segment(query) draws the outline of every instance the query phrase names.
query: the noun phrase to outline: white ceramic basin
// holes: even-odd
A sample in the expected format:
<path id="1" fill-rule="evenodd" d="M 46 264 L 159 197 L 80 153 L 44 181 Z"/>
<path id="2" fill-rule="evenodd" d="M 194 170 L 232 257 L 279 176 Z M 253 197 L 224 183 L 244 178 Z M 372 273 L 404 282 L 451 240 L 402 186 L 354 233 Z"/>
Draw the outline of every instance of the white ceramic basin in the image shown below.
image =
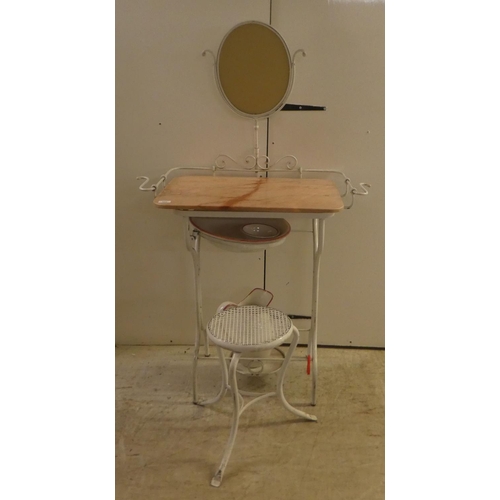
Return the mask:
<path id="1" fill-rule="evenodd" d="M 284 219 L 233 218 L 214 218 L 196 217 L 190 219 L 191 224 L 198 229 L 203 237 L 208 239 L 214 244 L 227 250 L 250 252 L 253 251 L 259 251 L 279 245 L 283 243 L 290 231 L 290 224 Z"/>

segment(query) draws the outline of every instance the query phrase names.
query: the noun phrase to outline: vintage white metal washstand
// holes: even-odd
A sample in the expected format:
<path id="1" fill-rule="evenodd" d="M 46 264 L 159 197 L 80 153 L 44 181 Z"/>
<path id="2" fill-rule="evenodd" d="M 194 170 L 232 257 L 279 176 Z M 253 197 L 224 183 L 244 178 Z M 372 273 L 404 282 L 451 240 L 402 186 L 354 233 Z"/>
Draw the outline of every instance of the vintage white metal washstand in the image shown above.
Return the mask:
<path id="1" fill-rule="evenodd" d="M 369 184 L 361 183 L 360 190 L 354 187 L 350 180 L 343 172 L 332 169 L 313 169 L 300 167 L 295 156 L 287 155 L 272 163 L 269 157 L 260 153 L 259 142 L 259 120 L 265 118 L 282 109 L 299 110 L 323 110 L 327 108 L 316 106 L 285 104 L 293 85 L 295 60 L 298 55 L 306 56 L 305 50 L 299 49 L 291 56 L 285 42 L 278 32 L 268 25 L 255 21 L 251 21 L 236 26 L 224 37 L 216 57 L 212 51 L 206 49 L 202 55 L 213 55 L 217 85 L 225 100 L 236 113 L 254 120 L 254 155 L 247 156 L 243 165 L 228 155 L 219 155 L 211 166 L 187 167 L 172 168 L 155 183 L 146 188 L 150 178 L 143 176 L 137 178 L 144 181 L 139 188 L 143 191 L 150 191 L 156 196 L 155 203 L 168 209 L 171 201 L 158 196 L 178 171 L 193 171 L 208 172 L 215 176 L 220 173 L 246 171 L 258 177 L 267 176 L 272 168 L 272 173 L 296 173 L 301 180 L 306 173 L 322 173 L 340 176 L 344 187 L 342 198 L 350 196 L 349 204 L 343 208 L 352 208 L 355 195 L 366 195 Z M 177 210 L 176 213 L 186 217 L 186 244 L 194 261 L 197 319 L 193 367 L 193 402 L 198 403 L 197 384 L 197 367 L 202 335 L 204 339 L 204 356 L 209 357 L 209 343 L 203 317 L 200 257 L 201 237 L 209 239 L 214 243 L 238 251 L 260 251 L 283 243 L 286 236 L 284 229 L 280 231 L 279 237 L 259 239 L 249 237 L 244 241 L 217 234 L 216 218 L 227 217 L 229 212 L 211 211 L 204 209 Z M 288 217 L 309 217 L 312 221 L 313 249 L 313 278 L 311 322 L 309 331 L 307 362 L 308 373 L 312 372 L 312 387 L 311 404 L 316 405 L 316 389 L 318 373 L 317 350 L 317 325 L 320 259 L 323 249 L 325 230 L 325 218 L 334 214 L 311 213 L 307 214 L 287 213 Z M 282 218 L 283 213 L 231 211 L 230 216 L 233 221 L 243 217 L 240 224 L 265 224 L 264 218 L 272 225 L 287 223 Z M 224 382 L 218 397 L 204 403 L 218 400 L 224 389 Z M 260 78 L 249 78 L 249 75 L 260 75 Z"/>
<path id="2" fill-rule="evenodd" d="M 306 169 L 299 166 L 296 156 L 288 155 L 272 163 L 268 156 L 259 154 L 258 121 L 282 109 L 326 109 L 321 107 L 284 104 L 291 90 L 296 55 L 306 53 L 298 49 L 291 58 L 285 42 L 276 30 L 263 23 L 252 21 L 237 25 L 223 39 L 216 58 L 212 51 L 206 50 L 203 55 L 210 54 L 214 57 L 216 81 L 222 95 L 235 112 L 254 120 L 254 155 L 246 156 L 244 166 L 228 155 L 220 155 L 210 167 L 180 167 L 171 169 L 154 184 L 146 188 L 150 178 L 144 177 L 140 189 L 153 192 L 157 207 L 176 209 L 176 213 L 186 217 L 186 244 L 194 260 L 197 318 L 193 367 L 193 402 L 204 405 L 219 401 L 229 388 L 232 392 L 234 408 L 231 432 L 220 466 L 212 480 L 212 486 L 219 486 L 234 445 L 240 415 L 249 405 L 269 396 L 276 396 L 288 411 L 311 421 L 317 418 L 291 406 L 283 395 L 283 378 L 299 338 L 299 331 L 284 313 L 268 307 L 273 294 L 264 290 L 254 290 L 239 304 L 227 302 L 220 305 L 216 314 L 205 327 L 203 317 L 200 257 L 201 237 L 206 238 L 225 248 L 238 251 L 260 251 L 282 243 L 290 231 L 290 225 L 283 217 L 306 217 L 312 220 L 313 249 L 313 282 L 311 316 L 307 353 L 308 370 L 312 364 L 312 404 L 316 405 L 316 389 L 318 372 L 317 351 L 317 324 L 320 258 L 323 249 L 326 218 L 345 208 L 351 208 L 355 195 L 366 195 L 368 184 L 362 183 L 359 192 L 343 172 L 330 169 Z M 283 362 L 278 363 L 277 391 L 265 394 L 247 393 L 238 389 L 236 375 L 239 361 L 247 354 L 246 374 L 259 374 L 271 348 L 278 348 L 285 340 L 291 343 Z M 205 343 L 205 356 L 209 356 L 209 338 L 216 346 L 222 368 L 222 385 L 217 397 L 199 403 L 197 392 L 197 366 L 202 335 Z M 220 172 L 252 172 L 258 180 L 252 181 L 230 178 L 209 183 L 207 177 L 192 176 L 172 179 L 174 173 L 183 170 L 205 171 L 215 177 Z M 350 195 L 350 204 L 345 207 L 333 182 L 303 179 L 304 173 L 327 173 L 341 176 L 345 185 L 341 198 Z M 267 178 L 272 168 L 272 173 L 297 173 L 300 181 Z M 283 188 L 293 200 L 301 199 L 302 203 L 289 203 L 275 192 Z M 229 374 L 222 347 L 232 352 Z M 209 197 L 212 191 L 219 191 L 217 201 Z M 255 398 L 243 405 L 243 395 Z M 317 204 L 312 198 L 321 198 Z M 317 189 L 323 189 L 323 197 Z"/>

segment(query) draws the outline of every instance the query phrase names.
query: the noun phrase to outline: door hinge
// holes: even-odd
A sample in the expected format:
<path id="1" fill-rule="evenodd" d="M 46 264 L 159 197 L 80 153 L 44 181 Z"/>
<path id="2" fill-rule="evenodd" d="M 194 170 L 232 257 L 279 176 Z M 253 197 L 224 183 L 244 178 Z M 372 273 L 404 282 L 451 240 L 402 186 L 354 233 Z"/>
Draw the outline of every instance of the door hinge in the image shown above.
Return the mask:
<path id="1" fill-rule="evenodd" d="M 281 111 L 326 111 L 326 106 L 303 105 L 299 104 L 285 104 L 283 108 L 281 108 Z"/>

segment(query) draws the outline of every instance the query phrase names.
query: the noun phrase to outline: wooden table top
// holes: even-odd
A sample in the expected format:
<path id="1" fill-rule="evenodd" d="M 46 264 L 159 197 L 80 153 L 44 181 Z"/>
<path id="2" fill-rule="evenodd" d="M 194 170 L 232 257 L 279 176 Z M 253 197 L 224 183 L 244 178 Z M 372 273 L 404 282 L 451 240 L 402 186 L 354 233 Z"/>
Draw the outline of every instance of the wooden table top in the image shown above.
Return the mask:
<path id="1" fill-rule="evenodd" d="M 335 213 L 341 211 L 344 207 L 342 199 L 334 182 L 326 179 L 267 178 L 245 177 L 181 176 L 171 180 L 160 194 L 154 200 L 155 205 L 161 208 L 181 210 L 215 211 L 255 212 L 312 213 Z"/>

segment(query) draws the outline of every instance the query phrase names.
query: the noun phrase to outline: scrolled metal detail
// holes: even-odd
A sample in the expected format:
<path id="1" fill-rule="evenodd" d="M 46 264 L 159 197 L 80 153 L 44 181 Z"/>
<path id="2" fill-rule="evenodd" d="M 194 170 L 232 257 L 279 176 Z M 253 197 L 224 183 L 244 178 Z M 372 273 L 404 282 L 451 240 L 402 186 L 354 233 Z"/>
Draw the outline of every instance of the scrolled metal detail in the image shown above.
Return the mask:
<path id="1" fill-rule="evenodd" d="M 279 159 L 268 168 L 273 168 L 278 165 L 284 162 L 284 166 L 286 169 L 291 171 L 297 168 L 298 163 L 298 159 L 295 156 L 291 155 L 286 155 Z"/>
<path id="2" fill-rule="evenodd" d="M 217 169 L 224 169 L 227 167 L 235 167 L 247 170 L 251 170 L 256 172 L 261 171 L 268 171 L 273 168 L 276 170 L 285 170 L 292 171 L 298 168 L 298 159 L 292 155 L 287 155 L 282 157 L 272 164 L 268 155 L 261 155 L 257 157 L 253 155 L 248 155 L 245 159 L 245 164 L 243 165 L 233 158 L 227 155 L 219 155 L 215 160 L 214 164 Z"/>
<path id="3" fill-rule="evenodd" d="M 247 168 L 242 165 L 236 160 L 228 155 L 222 154 L 224 155 L 220 155 L 216 158 L 214 163 L 217 169 L 224 169 L 229 166 L 229 167 L 234 167 L 235 166 L 241 168 Z M 230 163 L 228 166 L 228 162 L 230 162 Z"/>
<path id="4" fill-rule="evenodd" d="M 257 165 L 257 160 L 255 156 L 253 155 L 248 155 L 245 159 L 246 166 L 242 167 L 245 168 L 247 170 L 255 170 L 255 169 Z"/>
<path id="5" fill-rule="evenodd" d="M 270 161 L 269 157 L 266 155 L 262 155 L 258 157 L 256 161 L 256 165 L 260 170 L 267 171 L 271 168 Z M 261 160 L 263 160 L 265 164 L 261 164 Z"/>

